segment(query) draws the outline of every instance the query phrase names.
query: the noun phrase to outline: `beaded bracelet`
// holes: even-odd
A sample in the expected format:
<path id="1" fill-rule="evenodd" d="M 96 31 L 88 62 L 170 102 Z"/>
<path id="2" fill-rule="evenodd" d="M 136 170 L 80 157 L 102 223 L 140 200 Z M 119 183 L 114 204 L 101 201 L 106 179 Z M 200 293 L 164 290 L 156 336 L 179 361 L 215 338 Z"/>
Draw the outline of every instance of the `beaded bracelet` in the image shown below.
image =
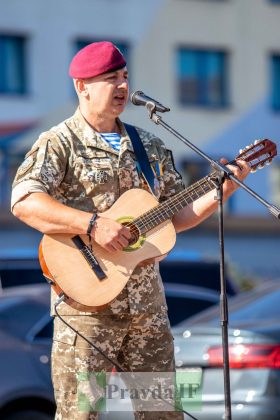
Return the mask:
<path id="1" fill-rule="evenodd" d="M 93 213 L 93 214 L 89 222 L 88 229 L 87 227 L 87 232 L 86 232 L 89 237 L 90 240 L 91 238 L 91 233 L 93 228 L 96 221 L 97 215 L 97 213 Z"/>

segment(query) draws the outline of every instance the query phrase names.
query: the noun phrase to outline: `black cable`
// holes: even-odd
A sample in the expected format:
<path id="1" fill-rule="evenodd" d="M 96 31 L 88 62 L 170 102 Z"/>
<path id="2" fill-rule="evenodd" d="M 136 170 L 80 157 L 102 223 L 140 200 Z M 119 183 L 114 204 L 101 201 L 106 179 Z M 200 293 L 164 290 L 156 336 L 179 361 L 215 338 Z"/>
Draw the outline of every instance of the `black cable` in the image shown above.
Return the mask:
<path id="1" fill-rule="evenodd" d="M 98 347 L 92 342 L 86 338 L 86 337 L 73 327 L 66 321 L 62 318 L 62 316 L 58 313 L 57 308 L 62 301 L 64 301 L 65 297 L 66 297 L 64 293 L 61 293 L 54 304 L 54 309 L 56 314 L 61 321 L 79 336 L 83 339 L 91 346 L 97 351 L 110 363 L 115 367 L 116 367 L 118 372 L 124 372 L 133 373 L 126 370 L 117 362 L 114 361 L 109 357 Z M 179 408 L 177 410 L 182 412 L 194 420 L 198 420 L 197 418 L 193 416 L 188 412 L 183 409 Z M 174 406 L 173 405 L 173 404 L 159 396 L 157 397 L 164 402 L 177 409 L 176 405 L 176 402 Z"/>
<path id="2" fill-rule="evenodd" d="M 57 310 L 57 306 L 64 300 L 65 296 L 64 293 L 60 294 L 57 300 L 54 305 L 55 312 L 59 319 L 73 331 L 83 339 L 91 346 L 97 351 L 110 363 L 116 367 L 119 372 L 126 372 L 118 362 L 115 362 L 110 358 L 99 348 L 93 343 L 89 340 L 73 327 L 63 319 Z"/>

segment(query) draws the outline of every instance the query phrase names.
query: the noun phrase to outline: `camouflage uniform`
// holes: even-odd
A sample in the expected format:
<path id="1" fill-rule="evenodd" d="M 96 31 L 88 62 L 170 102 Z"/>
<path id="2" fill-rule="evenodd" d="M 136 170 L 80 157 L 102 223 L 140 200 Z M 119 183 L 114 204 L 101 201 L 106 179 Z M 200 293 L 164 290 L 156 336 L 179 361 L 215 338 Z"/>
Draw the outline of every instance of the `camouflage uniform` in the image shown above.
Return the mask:
<path id="1" fill-rule="evenodd" d="M 65 205 L 89 212 L 97 212 L 101 213 L 111 207 L 121 194 L 132 188 L 148 188 L 138 170 L 131 142 L 122 123 L 118 120 L 121 130 L 121 149 L 118 153 L 89 126 L 78 111 L 73 116 L 47 132 L 41 134 L 19 168 L 13 186 L 12 205 L 30 192 L 46 192 Z M 174 371 L 173 344 L 162 283 L 156 267 L 151 263 L 135 269 L 125 288 L 111 304 L 100 313 L 81 312 L 62 302 L 59 306 L 59 313 L 77 329 L 91 339 L 112 358 L 119 361 L 130 371 Z M 59 320 L 55 318 L 54 337 L 52 357 L 52 374 L 57 403 L 57 419 L 81 419 L 96 418 L 93 414 L 89 415 L 80 413 L 77 408 L 77 372 L 93 370 L 111 370 L 111 366 L 106 360 Z M 141 129 L 137 129 L 159 181 L 159 200 L 163 201 L 184 188 L 181 178 L 174 168 L 171 152 L 167 150 L 161 140 Z M 170 412 L 165 414 L 154 413 L 153 419 L 173 418 Z M 183 418 L 180 413 L 173 413 L 175 419 Z M 148 419 L 153 413 L 146 412 L 146 416 L 138 415 Z M 52 314 L 54 300 L 56 296 L 52 291 Z"/>

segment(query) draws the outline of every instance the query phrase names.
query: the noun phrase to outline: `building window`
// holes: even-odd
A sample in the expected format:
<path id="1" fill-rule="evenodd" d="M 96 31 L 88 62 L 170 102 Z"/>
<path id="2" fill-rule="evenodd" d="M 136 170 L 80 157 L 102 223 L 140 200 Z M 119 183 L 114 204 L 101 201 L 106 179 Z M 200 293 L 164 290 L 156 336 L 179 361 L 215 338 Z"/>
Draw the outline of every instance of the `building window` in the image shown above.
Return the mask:
<path id="1" fill-rule="evenodd" d="M 0 36 L 0 94 L 24 94 L 27 92 L 26 77 L 26 56 L 25 52 L 26 40 L 23 36 L 15 36 L 1 35 Z"/>
<path id="2" fill-rule="evenodd" d="M 223 51 L 195 49 L 187 48 L 180 48 L 177 52 L 177 69 L 178 91 L 179 102 L 184 105 L 192 105 L 210 107 L 223 107 L 228 105 L 227 80 L 227 53 Z"/>
<path id="3" fill-rule="evenodd" d="M 280 53 L 279 55 L 273 54 L 271 57 L 271 103 L 273 110 L 278 111 L 280 111 Z"/>

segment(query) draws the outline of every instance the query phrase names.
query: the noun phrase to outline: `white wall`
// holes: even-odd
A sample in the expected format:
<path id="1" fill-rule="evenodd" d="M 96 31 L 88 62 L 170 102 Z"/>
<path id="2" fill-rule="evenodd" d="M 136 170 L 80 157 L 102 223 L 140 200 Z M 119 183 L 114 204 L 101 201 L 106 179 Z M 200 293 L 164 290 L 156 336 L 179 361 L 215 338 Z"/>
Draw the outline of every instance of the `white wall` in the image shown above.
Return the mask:
<path id="1" fill-rule="evenodd" d="M 165 120 L 197 145 L 204 148 L 210 139 L 221 139 L 221 146 L 223 150 L 236 152 L 236 137 L 228 135 L 230 128 L 240 125 L 238 134 L 249 134 L 255 120 L 261 132 L 268 132 L 271 119 L 262 118 L 269 91 L 269 54 L 273 51 L 280 53 L 280 4 L 273 4 L 268 0 L 47 0 L 0 0 L 0 33 L 22 34 L 29 36 L 28 51 L 28 71 L 30 94 L 23 97 L 0 96 L 0 123 L 34 121 L 42 118 L 45 122 L 33 131 L 30 143 L 47 123 L 53 125 L 69 115 L 70 103 L 74 102 L 68 68 L 73 52 L 73 44 L 76 38 L 109 39 L 128 42 L 131 46 L 131 81 L 133 90 L 141 90 L 171 107 L 171 113 L 162 115 Z M 221 110 L 179 106 L 176 97 L 176 86 L 175 49 L 180 45 L 225 49 L 230 55 L 229 76 L 230 107 Z M 124 120 L 141 126 L 160 135 L 173 150 L 177 162 L 190 152 L 183 144 L 150 121 L 146 109 L 129 105 L 123 117 Z M 274 125 L 278 123 L 280 132 L 280 118 L 276 115 L 273 120 Z M 250 122 L 246 127 L 246 115 L 251 115 Z M 244 146 L 255 138 L 247 138 Z M 259 110 L 254 120 L 254 108 Z M 261 127 L 262 119 L 268 125 Z"/>
<path id="2" fill-rule="evenodd" d="M 133 46 L 137 44 L 153 20 L 158 8 L 165 0 L 117 0 L 50 0 L 46 1 L 40 0 L 0 0 L 0 33 L 20 34 L 29 36 L 28 51 L 28 73 L 30 93 L 27 97 L 14 97 L 0 96 L 0 122 L 33 120 L 58 107 L 72 99 L 71 81 L 68 75 L 68 66 L 73 54 L 73 41 L 78 37 L 117 39 L 129 41 Z"/>

